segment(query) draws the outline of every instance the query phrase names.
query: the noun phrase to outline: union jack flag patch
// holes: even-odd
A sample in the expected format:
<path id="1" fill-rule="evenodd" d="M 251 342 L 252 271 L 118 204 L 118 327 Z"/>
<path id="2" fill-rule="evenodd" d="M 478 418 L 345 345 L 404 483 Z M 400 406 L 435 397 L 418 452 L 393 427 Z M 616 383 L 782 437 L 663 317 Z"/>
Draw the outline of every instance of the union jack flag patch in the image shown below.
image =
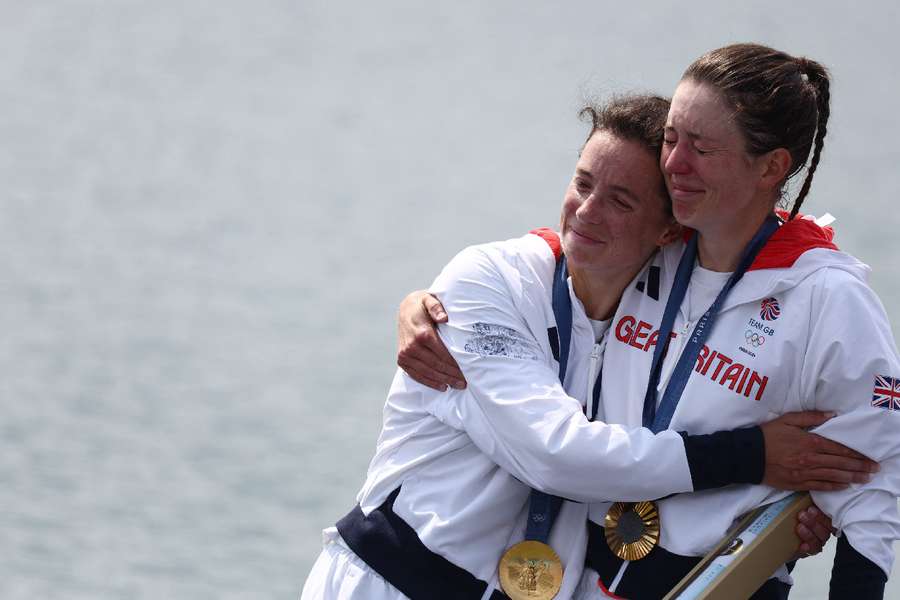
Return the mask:
<path id="1" fill-rule="evenodd" d="M 896 378 L 880 375 L 876 375 L 872 400 L 872 406 L 891 411 L 900 410 L 900 378 Z"/>

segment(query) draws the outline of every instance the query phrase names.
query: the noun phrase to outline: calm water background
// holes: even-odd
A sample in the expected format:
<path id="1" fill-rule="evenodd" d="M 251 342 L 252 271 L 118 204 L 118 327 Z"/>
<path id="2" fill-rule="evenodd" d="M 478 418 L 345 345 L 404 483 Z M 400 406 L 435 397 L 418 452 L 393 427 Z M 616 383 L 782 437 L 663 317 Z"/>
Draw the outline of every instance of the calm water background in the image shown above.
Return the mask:
<path id="1" fill-rule="evenodd" d="M 731 7 L 713 1 L 640 3 L 404 2 L 93 0 L 0 3 L 0 244 L 0 598 L 295 598 L 320 547 L 320 530 L 350 508 L 375 444 L 383 396 L 393 370 L 395 306 L 406 290 L 425 286 L 454 251 L 470 243 L 515 236 L 537 225 L 552 225 L 586 128 L 574 118 L 584 96 L 638 87 L 670 94 L 683 68 L 702 51 L 733 41 L 757 40 L 823 60 L 834 72 L 833 111 L 825 153 L 807 209 L 836 214 L 840 245 L 874 266 L 873 284 L 899 329 L 900 307 L 896 200 L 900 189 L 897 104 L 900 12 L 894 1 L 859 4 L 763 2 Z M 831 561 L 829 555 L 801 562 L 795 599 L 823 597 Z"/>

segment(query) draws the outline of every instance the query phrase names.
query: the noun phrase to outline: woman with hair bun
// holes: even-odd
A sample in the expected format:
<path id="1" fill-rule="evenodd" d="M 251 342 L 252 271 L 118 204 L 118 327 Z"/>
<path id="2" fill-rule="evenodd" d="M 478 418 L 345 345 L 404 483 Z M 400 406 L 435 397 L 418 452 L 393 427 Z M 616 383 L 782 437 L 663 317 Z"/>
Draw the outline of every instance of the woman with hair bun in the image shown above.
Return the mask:
<path id="1" fill-rule="evenodd" d="M 682 234 L 673 219 L 658 162 L 668 101 L 660 97 L 641 95 L 615 99 L 604 107 L 590 110 L 591 129 L 562 202 L 561 234 L 540 230 L 516 239 L 466 248 L 447 265 L 434 284 L 452 318 L 442 332 L 469 375 L 470 387 L 443 395 L 397 372 L 385 406 L 382 432 L 356 507 L 324 534 L 324 547 L 304 587 L 301 600 L 443 600 L 572 597 L 580 582 L 587 540 L 587 502 L 618 498 L 634 500 L 763 481 L 782 489 L 837 489 L 866 480 L 874 464 L 855 452 L 804 430 L 830 418 L 820 411 L 778 416 L 762 424 L 695 435 L 610 425 L 597 418 L 600 397 L 597 380 L 611 316 L 623 291 L 656 250 Z M 799 447 L 828 467 L 807 474 L 784 468 Z M 818 548 L 826 532 L 808 531 L 807 542 Z M 710 462 L 708 453 L 730 458 Z"/>
<path id="2" fill-rule="evenodd" d="M 666 245 L 650 259 L 623 294 L 612 321 L 605 351 L 599 414 L 608 422 L 660 431 L 669 428 L 697 434 L 758 423 L 790 411 L 817 409 L 838 414 L 815 432 L 844 444 L 882 464 L 870 482 L 843 490 L 811 493 L 816 504 L 829 515 L 840 534 L 831 582 L 831 598 L 881 598 L 893 561 L 893 542 L 900 538 L 897 498 L 900 488 L 900 361 L 884 309 L 866 282 L 868 267 L 832 244 L 832 231 L 799 213 L 819 164 L 829 119 L 830 79 L 822 64 L 756 44 L 735 44 L 706 53 L 688 67 L 674 94 L 666 123 L 660 162 L 676 220 L 692 232 L 684 241 Z M 764 485 L 741 485 L 670 497 L 656 502 L 662 534 L 647 555 L 636 559 L 622 552 L 614 531 L 605 531 L 606 517 L 629 509 L 603 502 L 591 506 L 586 567 L 579 593 L 581 597 L 657 598 L 665 595 L 719 539 L 741 514 L 785 495 Z M 401 315 L 401 341 L 420 333 L 424 312 L 413 295 Z M 752 597 L 785 599 L 789 591 L 789 571 L 783 567 Z M 789 180 L 804 175 L 790 213 L 778 209 Z M 404 357 L 432 357 L 434 350 L 404 348 Z M 425 374 L 440 385 L 450 367 Z"/>

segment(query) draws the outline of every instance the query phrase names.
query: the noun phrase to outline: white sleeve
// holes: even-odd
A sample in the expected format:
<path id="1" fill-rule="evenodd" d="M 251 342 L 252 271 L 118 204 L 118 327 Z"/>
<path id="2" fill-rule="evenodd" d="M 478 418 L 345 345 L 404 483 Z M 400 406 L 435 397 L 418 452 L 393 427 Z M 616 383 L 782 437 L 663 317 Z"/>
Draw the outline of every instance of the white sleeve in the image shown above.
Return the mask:
<path id="1" fill-rule="evenodd" d="M 671 430 L 655 435 L 645 428 L 628 429 L 599 422 L 589 422 L 583 414 L 580 402 L 566 394 L 543 345 L 538 342 L 536 335 L 546 336 L 546 323 L 534 333 L 516 305 L 510 286 L 490 257 L 476 247 L 463 251 L 445 268 L 432 287 L 447 311 L 449 322 L 439 328 L 442 339 L 462 369 L 469 387 L 444 396 L 446 404 L 452 406 L 471 440 L 498 465 L 533 488 L 578 501 L 616 500 L 635 501 L 660 497 L 674 493 L 692 491 L 692 482 L 681 435 Z"/>
<path id="2" fill-rule="evenodd" d="M 900 493 L 900 410 L 892 402 L 900 402 L 900 362 L 884 309 L 874 292 L 862 282 L 841 271 L 830 270 L 817 284 L 811 308 L 811 333 L 801 374 L 801 397 L 815 400 L 810 408 L 837 412 L 837 416 L 816 429 L 817 433 L 846 445 L 879 462 L 880 470 L 869 483 L 837 492 L 812 492 L 816 504 L 832 517 L 833 525 L 843 533 L 854 548 L 889 574 L 893 561 L 893 544 L 900 536 L 897 498 Z M 890 387 L 890 393 L 878 394 L 884 383 Z"/>

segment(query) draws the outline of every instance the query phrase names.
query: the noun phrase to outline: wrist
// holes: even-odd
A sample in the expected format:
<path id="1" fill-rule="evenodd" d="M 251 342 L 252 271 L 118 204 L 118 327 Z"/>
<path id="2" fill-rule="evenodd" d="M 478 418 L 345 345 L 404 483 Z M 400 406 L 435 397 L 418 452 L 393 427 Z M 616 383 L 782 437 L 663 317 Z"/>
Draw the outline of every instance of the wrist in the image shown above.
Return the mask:
<path id="1" fill-rule="evenodd" d="M 762 481 L 765 469 L 765 444 L 762 430 L 757 426 L 753 427 L 700 435 L 691 435 L 681 432 L 685 446 L 685 452 L 690 470 L 695 491 L 720 487 L 732 484 L 757 484 Z"/>

